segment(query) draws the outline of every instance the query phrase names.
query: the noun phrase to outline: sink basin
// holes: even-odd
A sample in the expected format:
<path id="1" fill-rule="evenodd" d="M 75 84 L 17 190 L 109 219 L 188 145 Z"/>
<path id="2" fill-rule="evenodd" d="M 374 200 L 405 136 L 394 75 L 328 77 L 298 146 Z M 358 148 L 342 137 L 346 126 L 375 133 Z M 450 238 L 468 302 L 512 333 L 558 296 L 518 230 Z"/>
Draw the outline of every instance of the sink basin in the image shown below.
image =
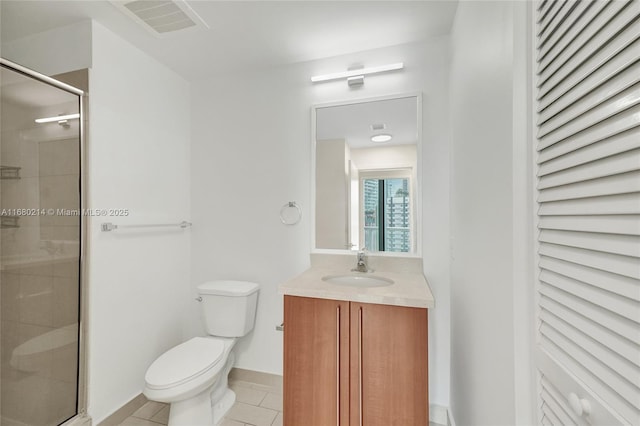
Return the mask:
<path id="1" fill-rule="evenodd" d="M 394 283 L 393 280 L 383 277 L 375 275 L 361 275 L 350 274 L 346 275 L 330 275 L 322 277 L 322 280 L 337 285 L 341 285 L 357 287 L 379 287 L 388 286 Z"/>

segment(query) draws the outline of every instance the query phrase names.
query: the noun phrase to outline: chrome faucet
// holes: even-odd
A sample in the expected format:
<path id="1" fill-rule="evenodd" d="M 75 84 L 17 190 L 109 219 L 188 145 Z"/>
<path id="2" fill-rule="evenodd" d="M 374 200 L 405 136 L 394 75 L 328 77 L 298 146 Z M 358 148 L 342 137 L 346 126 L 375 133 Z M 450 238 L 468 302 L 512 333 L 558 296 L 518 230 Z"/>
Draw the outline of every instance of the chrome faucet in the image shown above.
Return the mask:
<path id="1" fill-rule="evenodd" d="M 361 272 L 365 273 L 370 271 L 369 270 L 367 264 L 366 254 L 365 249 L 366 251 L 366 248 L 362 248 L 364 249 L 358 251 L 357 254 L 357 262 L 356 267 L 352 269 L 352 271 Z"/>

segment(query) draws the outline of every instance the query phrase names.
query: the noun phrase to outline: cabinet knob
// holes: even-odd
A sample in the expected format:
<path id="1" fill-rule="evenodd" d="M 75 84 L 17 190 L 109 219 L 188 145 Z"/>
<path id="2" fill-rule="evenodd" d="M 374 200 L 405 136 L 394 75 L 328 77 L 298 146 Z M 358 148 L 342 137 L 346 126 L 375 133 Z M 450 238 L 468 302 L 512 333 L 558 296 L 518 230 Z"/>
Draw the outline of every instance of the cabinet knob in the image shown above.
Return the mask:
<path id="1" fill-rule="evenodd" d="M 568 396 L 568 402 L 570 406 L 574 413 L 578 416 L 589 415 L 591 412 L 591 404 L 587 399 L 583 398 L 579 398 L 578 395 L 572 392 Z"/>

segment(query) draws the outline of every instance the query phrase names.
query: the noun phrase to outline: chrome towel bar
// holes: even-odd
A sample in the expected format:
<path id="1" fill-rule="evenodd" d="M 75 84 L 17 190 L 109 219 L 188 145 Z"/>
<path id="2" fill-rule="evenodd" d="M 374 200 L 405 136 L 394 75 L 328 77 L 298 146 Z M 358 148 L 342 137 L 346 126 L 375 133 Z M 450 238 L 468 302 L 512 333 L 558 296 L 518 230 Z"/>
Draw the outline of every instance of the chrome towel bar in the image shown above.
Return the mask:
<path id="1" fill-rule="evenodd" d="M 188 228 L 192 226 L 191 222 L 183 221 L 179 223 L 163 224 L 149 224 L 127 225 L 118 225 L 108 222 L 101 224 L 101 230 L 104 232 L 108 232 L 119 229 L 125 229 L 144 228 L 167 227 L 171 227 Z"/>

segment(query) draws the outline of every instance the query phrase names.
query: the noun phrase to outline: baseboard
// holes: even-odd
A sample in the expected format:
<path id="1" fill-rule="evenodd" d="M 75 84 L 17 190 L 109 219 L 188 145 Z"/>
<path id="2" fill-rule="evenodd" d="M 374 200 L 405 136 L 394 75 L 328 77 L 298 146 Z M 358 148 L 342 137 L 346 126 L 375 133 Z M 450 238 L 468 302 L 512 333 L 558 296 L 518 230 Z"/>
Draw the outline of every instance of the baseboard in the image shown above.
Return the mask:
<path id="1" fill-rule="evenodd" d="M 100 422 L 97 426 L 112 426 L 119 425 L 147 402 L 148 402 L 147 398 L 143 394 L 139 394 L 114 412 L 106 418 Z"/>
<path id="2" fill-rule="evenodd" d="M 447 407 L 439 405 L 434 404 L 430 404 L 429 409 L 429 421 L 438 425 L 444 425 L 448 426 L 448 422 Z"/>
<path id="3" fill-rule="evenodd" d="M 86 414 L 80 414 L 62 424 L 62 426 L 91 426 L 92 422 L 91 418 Z"/>
<path id="4" fill-rule="evenodd" d="M 452 411 L 449 408 L 448 413 L 448 421 L 447 425 L 450 426 L 456 426 L 456 424 L 453 415 Z"/>
<path id="5" fill-rule="evenodd" d="M 283 376 L 257 371 L 249 370 L 238 368 L 233 368 L 229 375 L 229 381 L 240 381 L 253 383 L 271 387 L 282 390 Z"/>

